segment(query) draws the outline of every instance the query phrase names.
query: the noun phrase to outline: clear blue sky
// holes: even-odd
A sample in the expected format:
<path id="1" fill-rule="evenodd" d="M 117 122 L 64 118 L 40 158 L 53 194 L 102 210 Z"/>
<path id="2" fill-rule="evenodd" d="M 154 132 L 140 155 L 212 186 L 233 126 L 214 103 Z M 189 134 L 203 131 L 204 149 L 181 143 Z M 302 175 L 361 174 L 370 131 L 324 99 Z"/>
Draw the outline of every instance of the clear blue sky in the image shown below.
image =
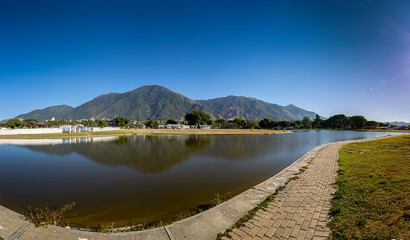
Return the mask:
<path id="1" fill-rule="evenodd" d="M 231 95 L 247 96 L 282 105 L 293 104 L 327 117 L 340 113 L 350 116 L 360 114 L 371 120 L 384 121 L 400 120 L 410 122 L 410 1 L 364 1 L 272 1 L 117 1 L 64 1 L 60 0 L 42 1 L 14 1 L 3 1 L 0 5 L 0 120 L 13 117 L 21 113 L 54 105 L 67 104 L 75 107 L 101 94 L 112 92 L 126 92 L 144 85 L 159 84 L 193 99 L 206 99 Z"/>

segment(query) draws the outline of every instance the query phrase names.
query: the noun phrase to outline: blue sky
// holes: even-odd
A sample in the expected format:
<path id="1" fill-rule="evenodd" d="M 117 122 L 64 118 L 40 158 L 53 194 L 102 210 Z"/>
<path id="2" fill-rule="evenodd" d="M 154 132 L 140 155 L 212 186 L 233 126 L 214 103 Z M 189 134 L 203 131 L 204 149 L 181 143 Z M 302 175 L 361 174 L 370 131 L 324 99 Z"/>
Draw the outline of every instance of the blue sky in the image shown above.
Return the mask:
<path id="1" fill-rule="evenodd" d="M 54 105 L 67 104 L 75 107 L 101 94 L 112 92 L 126 92 L 144 85 L 159 84 L 193 99 L 207 99 L 231 95 L 247 96 L 282 105 L 294 104 L 305 109 L 314 111 L 326 117 L 341 113 L 350 116 L 360 114 L 371 120 L 384 121 L 400 120 L 410 122 L 410 1 L 225 1 L 55 1 L 16 1 L 2 1 L 0 8 L 0 120 L 13 117 L 21 113 Z"/>

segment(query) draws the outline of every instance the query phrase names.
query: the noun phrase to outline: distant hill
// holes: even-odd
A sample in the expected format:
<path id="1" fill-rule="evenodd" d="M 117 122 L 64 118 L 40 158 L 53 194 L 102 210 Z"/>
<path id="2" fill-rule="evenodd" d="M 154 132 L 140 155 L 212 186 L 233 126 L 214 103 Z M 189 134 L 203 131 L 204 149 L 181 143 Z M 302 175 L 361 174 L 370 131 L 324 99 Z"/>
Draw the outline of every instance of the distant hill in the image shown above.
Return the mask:
<path id="1" fill-rule="evenodd" d="M 410 125 L 410 123 L 399 121 L 396 121 L 392 122 L 386 122 L 387 124 L 399 126 L 399 127 L 404 126 L 406 127 Z"/>
<path id="2" fill-rule="evenodd" d="M 237 118 L 238 117 L 244 119 L 260 120 L 266 118 L 279 121 L 286 120 L 300 120 L 307 116 L 312 119 L 315 119 L 316 113 L 309 111 L 307 111 L 294 105 L 283 106 L 275 104 L 265 102 L 254 98 L 245 97 L 241 96 L 227 96 L 229 97 L 224 97 L 206 100 L 197 100 L 202 104 L 214 110 L 217 114 L 221 115 L 225 119 Z"/>
<path id="3" fill-rule="evenodd" d="M 5 123 L 9 120 L 11 119 L 3 119 L 5 120 L 1 120 L 0 123 Z"/>
<path id="4" fill-rule="evenodd" d="M 42 109 L 35 110 L 28 113 L 19 115 L 14 118 L 32 119 L 36 119 L 41 122 L 43 122 L 46 120 L 50 120 L 54 116 L 56 120 L 63 119 L 64 119 L 65 115 L 73 110 L 73 107 L 65 105 L 60 105 L 56 106 L 53 106 Z"/>
<path id="5" fill-rule="evenodd" d="M 172 118 L 179 120 L 183 119 L 185 114 L 193 110 L 200 110 L 209 114 L 214 118 L 221 117 L 214 112 L 214 111 L 198 102 L 188 98 L 180 94 L 174 92 L 162 86 L 155 85 L 153 86 L 144 86 L 128 92 L 120 94 L 118 93 L 112 93 L 99 96 L 88 102 L 76 108 L 64 117 L 67 119 L 88 119 L 92 118 L 99 119 L 107 118 L 112 119 L 118 116 L 124 116 L 130 119 L 137 120 L 149 120 L 153 119 L 158 120 L 166 120 Z"/>
<path id="6" fill-rule="evenodd" d="M 75 108 L 65 105 L 55 106 L 30 112 L 16 117 L 27 119 L 34 118 L 40 121 L 44 121 L 52 118 L 69 120 L 90 119 L 112 119 L 118 116 L 123 116 L 133 120 L 141 121 L 148 120 L 166 120 L 172 118 L 178 120 L 182 120 L 187 112 L 194 110 L 200 110 L 209 114 L 215 119 L 223 118 L 227 119 L 239 117 L 243 119 L 258 120 L 265 118 L 276 120 L 300 120 L 307 116 L 314 120 L 316 113 L 302 109 L 294 105 L 283 106 L 266 102 L 253 98 L 237 96 L 231 96 L 206 100 L 193 100 L 182 95 L 174 92 L 164 87 L 156 85 L 144 86 L 128 92 L 122 93 L 112 93 L 101 95 Z"/>

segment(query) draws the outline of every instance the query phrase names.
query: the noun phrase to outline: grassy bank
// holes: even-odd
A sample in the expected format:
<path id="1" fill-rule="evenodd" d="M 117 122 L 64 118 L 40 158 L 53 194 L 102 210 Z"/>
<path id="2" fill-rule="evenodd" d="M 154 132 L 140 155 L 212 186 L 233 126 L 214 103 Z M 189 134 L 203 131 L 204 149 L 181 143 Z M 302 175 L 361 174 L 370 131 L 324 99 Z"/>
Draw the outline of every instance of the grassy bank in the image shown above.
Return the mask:
<path id="1" fill-rule="evenodd" d="M 168 134 L 185 135 L 193 134 L 200 135 L 231 135 L 240 134 L 244 135 L 257 134 L 276 134 L 291 133 L 292 131 L 256 129 L 212 129 L 208 130 L 194 129 L 138 129 L 128 130 L 124 129 L 124 130 L 101 132 L 95 132 L 73 133 L 42 134 L 35 134 L 13 135 L 0 135 L 0 139 L 16 139 L 39 138 L 55 138 L 78 137 L 107 136 L 132 135 L 146 135 L 159 134 L 170 135 Z"/>
<path id="2" fill-rule="evenodd" d="M 400 130 L 384 129 L 358 129 L 354 131 L 362 131 L 377 132 L 397 132 L 410 133 L 410 130 Z"/>
<path id="3" fill-rule="evenodd" d="M 340 167 L 337 182 L 339 188 L 332 203 L 331 213 L 333 217 L 330 225 L 335 239 L 410 239 L 410 136 L 406 135 L 366 142 L 350 144 L 341 149 L 339 163 Z"/>

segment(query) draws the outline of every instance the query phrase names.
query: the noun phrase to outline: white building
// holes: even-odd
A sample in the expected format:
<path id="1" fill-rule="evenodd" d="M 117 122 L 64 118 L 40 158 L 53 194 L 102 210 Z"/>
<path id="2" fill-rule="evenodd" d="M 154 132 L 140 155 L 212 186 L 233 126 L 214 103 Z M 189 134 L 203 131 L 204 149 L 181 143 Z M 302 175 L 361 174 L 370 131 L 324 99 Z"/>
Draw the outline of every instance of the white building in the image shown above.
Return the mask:
<path id="1" fill-rule="evenodd" d="M 177 124 L 169 124 L 165 125 L 165 128 L 168 129 L 189 129 L 190 127 L 189 125 Z"/>

